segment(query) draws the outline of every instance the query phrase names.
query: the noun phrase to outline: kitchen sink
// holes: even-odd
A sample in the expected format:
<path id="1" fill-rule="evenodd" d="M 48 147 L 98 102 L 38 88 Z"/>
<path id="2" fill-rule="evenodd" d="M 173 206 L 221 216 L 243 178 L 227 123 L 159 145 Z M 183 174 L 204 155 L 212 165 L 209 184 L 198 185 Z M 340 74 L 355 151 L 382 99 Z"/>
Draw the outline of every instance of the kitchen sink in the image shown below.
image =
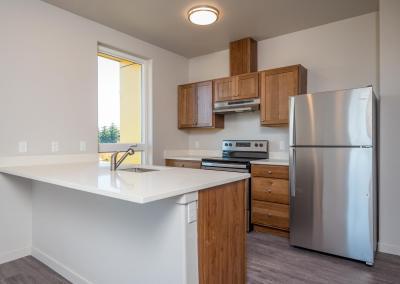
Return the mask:
<path id="1" fill-rule="evenodd" d="M 136 168 L 131 168 L 119 169 L 120 171 L 124 171 L 140 173 L 156 171 L 160 171 L 157 169 L 152 169 L 146 168 L 134 167 Z"/>

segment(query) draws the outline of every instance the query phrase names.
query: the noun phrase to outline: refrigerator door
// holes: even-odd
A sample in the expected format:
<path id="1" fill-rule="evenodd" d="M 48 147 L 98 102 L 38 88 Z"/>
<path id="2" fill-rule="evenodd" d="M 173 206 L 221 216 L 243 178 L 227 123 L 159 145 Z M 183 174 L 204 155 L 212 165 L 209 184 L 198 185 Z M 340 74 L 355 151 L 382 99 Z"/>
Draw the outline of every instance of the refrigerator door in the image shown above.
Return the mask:
<path id="1" fill-rule="evenodd" d="M 376 100 L 371 87 L 357 89 L 301 95 L 290 98 L 290 146 L 329 146 L 374 145 L 373 136 L 374 112 Z"/>
<path id="2" fill-rule="evenodd" d="M 297 246 L 355 259 L 372 264 L 374 260 L 375 243 L 376 241 L 374 227 L 374 190 L 375 178 L 373 174 L 373 148 L 306 148 L 291 148 L 290 155 L 290 196 L 290 222 L 290 241 L 291 245 Z"/>

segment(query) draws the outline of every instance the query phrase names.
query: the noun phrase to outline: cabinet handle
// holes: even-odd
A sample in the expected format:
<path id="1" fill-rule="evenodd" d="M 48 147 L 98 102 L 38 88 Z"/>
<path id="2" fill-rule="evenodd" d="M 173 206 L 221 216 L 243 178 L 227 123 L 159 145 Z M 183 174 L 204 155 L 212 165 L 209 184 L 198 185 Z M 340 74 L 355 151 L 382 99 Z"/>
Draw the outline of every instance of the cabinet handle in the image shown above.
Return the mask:
<path id="1" fill-rule="evenodd" d="M 267 215 L 269 217 L 273 216 L 272 215 L 272 214 L 268 212 Z"/>
<path id="2" fill-rule="evenodd" d="M 269 169 L 268 174 L 272 174 L 272 170 L 271 172 Z"/>
<path id="3" fill-rule="evenodd" d="M 269 193 L 272 193 L 272 189 L 268 188 L 265 190 Z"/>

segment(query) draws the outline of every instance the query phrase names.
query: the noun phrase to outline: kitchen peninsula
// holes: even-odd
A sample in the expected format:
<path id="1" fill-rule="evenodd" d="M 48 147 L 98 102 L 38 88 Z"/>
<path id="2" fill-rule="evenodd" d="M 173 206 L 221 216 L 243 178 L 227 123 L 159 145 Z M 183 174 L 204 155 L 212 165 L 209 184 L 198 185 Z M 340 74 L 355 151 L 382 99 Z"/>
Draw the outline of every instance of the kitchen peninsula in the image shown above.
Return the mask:
<path id="1" fill-rule="evenodd" d="M 198 170 L 194 169 L 145 166 L 146 172 L 132 172 L 123 168 L 116 171 L 109 171 L 109 165 L 95 162 L 9 167 L 0 168 L 5 178 L 13 179 L 21 177 L 32 181 L 32 255 L 46 264 L 74 283 L 246 283 L 245 245 L 245 191 L 249 174 Z"/>

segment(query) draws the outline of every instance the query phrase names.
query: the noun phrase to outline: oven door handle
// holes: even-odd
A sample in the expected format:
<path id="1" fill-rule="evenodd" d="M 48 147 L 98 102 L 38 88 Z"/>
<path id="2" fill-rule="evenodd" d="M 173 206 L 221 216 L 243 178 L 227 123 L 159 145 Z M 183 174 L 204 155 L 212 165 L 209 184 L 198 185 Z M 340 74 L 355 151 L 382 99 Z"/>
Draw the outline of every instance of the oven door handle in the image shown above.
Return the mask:
<path id="1" fill-rule="evenodd" d="M 220 167 L 212 167 L 202 166 L 201 169 L 208 170 L 222 171 L 235 172 L 245 173 L 249 173 L 249 170 L 247 169 L 228 168 Z"/>
<path id="2" fill-rule="evenodd" d="M 234 164 L 222 163 L 206 162 L 202 162 L 202 166 L 209 167 L 213 167 L 228 168 L 245 169 L 247 169 L 247 165 L 239 164 Z"/>

